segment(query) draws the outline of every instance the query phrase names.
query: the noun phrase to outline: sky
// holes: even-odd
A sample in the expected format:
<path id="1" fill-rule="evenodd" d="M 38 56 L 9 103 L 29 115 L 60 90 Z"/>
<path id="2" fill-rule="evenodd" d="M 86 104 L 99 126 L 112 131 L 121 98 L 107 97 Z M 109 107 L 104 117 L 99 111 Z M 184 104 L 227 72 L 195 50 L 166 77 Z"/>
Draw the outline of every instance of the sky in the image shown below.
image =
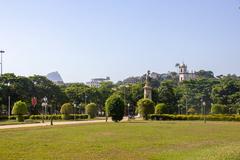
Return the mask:
<path id="1" fill-rule="evenodd" d="M 201 69 L 214 71 L 215 75 L 226 74 L 235 74 L 240 75 L 240 0 L 43 0 L 39 1 L 35 0 L 0 0 L 0 49 L 7 51 L 3 56 L 3 73 L 11 72 L 17 75 L 30 76 L 36 74 L 41 75 L 45 75 L 50 72 L 58 71 L 65 82 L 85 82 L 93 78 L 110 76 L 111 80 L 116 81 L 125 79 L 130 76 L 139 76 L 144 74 L 148 70 L 159 73 L 165 73 L 169 71 L 178 71 L 174 64 L 184 62 L 188 65 L 188 69 L 197 71 Z"/>

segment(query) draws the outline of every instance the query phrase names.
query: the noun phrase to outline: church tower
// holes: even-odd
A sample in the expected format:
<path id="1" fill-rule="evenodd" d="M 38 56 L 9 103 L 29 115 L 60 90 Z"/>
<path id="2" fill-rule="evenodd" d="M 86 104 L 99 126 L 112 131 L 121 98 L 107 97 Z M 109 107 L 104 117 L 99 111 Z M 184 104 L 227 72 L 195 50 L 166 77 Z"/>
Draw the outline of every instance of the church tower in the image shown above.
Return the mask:
<path id="1" fill-rule="evenodd" d="M 186 65 L 183 63 L 179 65 L 179 82 L 186 81 L 184 80 L 189 80 L 189 74 L 187 70 L 187 65 Z"/>

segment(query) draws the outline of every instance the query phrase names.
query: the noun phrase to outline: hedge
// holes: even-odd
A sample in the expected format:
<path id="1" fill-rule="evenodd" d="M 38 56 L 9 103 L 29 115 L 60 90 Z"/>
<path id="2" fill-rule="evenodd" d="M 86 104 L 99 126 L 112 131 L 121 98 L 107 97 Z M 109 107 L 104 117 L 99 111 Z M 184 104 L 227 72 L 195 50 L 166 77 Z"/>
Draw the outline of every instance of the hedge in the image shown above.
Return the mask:
<path id="1" fill-rule="evenodd" d="M 149 115 L 149 117 L 151 120 L 203 120 L 204 116 L 202 115 L 178 115 L 162 114 L 153 114 Z M 240 115 L 225 115 L 219 114 L 216 114 L 212 115 L 206 115 L 206 120 L 211 121 L 240 121 Z"/>
<path id="2" fill-rule="evenodd" d="M 46 120 L 50 120 L 51 118 L 51 116 L 53 117 L 53 120 L 62 120 L 62 116 L 61 114 L 59 115 L 48 115 L 44 115 L 44 119 Z M 42 115 L 34 115 L 28 116 L 30 115 L 24 115 L 23 117 L 25 118 L 23 119 L 39 120 L 43 119 L 42 118 Z M 1 116 L 0 117 L 0 121 L 5 120 L 16 120 L 16 116 L 14 115 L 10 116 L 10 117 L 3 115 Z M 77 120 L 88 119 L 88 115 L 86 114 L 75 114 L 75 118 Z M 73 120 L 74 118 L 74 114 L 70 114 L 72 115 L 69 115 L 71 120 Z"/>
<path id="3" fill-rule="evenodd" d="M 2 115 L 4 116 L 0 116 L 0 121 L 3 120 L 10 120 L 8 119 L 12 120 L 16 120 L 16 115 L 13 115 L 9 117 L 9 116 Z M 29 119 L 30 116 L 28 115 L 24 115 L 23 118 L 25 119 Z"/>
<path id="4" fill-rule="evenodd" d="M 8 116 L 0 116 L 0 121 L 3 120 L 8 120 Z"/>
<path id="5" fill-rule="evenodd" d="M 59 115 L 44 115 L 44 119 L 46 120 L 50 120 L 52 116 L 53 120 L 62 120 L 62 116 L 61 114 Z M 78 120 L 84 119 L 88 119 L 88 115 L 86 114 L 75 114 L 75 119 Z M 31 114 L 30 119 L 36 120 L 40 120 L 42 119 L 42 115 L 32 115 Z M 74 114 L 70 114 L 69 117 L 72 121 L 74 118 Z"/>

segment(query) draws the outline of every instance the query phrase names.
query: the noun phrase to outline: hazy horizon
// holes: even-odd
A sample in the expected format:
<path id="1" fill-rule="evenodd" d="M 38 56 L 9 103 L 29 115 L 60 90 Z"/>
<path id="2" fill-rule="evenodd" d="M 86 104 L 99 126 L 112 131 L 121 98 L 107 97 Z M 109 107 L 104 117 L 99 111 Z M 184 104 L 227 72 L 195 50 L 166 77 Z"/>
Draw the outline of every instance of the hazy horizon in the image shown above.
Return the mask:
<path id="1" fill-rule="evenodd" d="M 54 0 L 50 1 L 46 0 L 39 1 L 25 0 L 20 1 L 14 0 L 1 0 L 1 12 L 0 17 L 1 21 L 0 30 L 0 50 L 6 50 L 6 54 L 3 55 L 3 73 L 10 72 L 19 75 L 29 76 L 34 74 L 45 75 L 50 72 L 57 71 L 62 75 L 64 82 L 85 82 L 96 77 L 104 77 L 109 76 L 114 82 L 125 79 L 130 76 L 139 76 L 143 74 L 148 70 L 159 73 L 166 73 L 169 71 L 177 71 L 174 64 L 184 62 L 188 65 L 188 70 L 211 70 L 217 75 L 235 74 L 240 75 L 240 64 L 238 61 L 240 58 L 240 34 L 239 30 L 240 26 L 240 0 L 234 0 L 223 1 L 215 0 L 195 0 L 191 1 L 185 0 L 180 1 L 176 0 L 135 0 L 127 1 L 101 0 L 103 1 L 91 0 L 86 1 L 78 0 Z"/>

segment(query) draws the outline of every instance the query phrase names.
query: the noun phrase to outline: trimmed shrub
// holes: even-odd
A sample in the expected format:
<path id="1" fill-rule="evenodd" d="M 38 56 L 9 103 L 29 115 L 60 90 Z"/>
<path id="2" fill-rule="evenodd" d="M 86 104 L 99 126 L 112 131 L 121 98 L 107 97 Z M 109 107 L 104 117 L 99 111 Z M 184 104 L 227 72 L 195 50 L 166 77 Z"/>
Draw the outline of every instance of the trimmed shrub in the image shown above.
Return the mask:
<path id="1" fill-rule="evenodd" d="M 108 116 L 112 117 L 112 119 L 114 122 L 118 122 L 122 120 L 124 115 L 124 102 L 120 96 L 116 95 L 113 95 L 111 96 L 106 100 L 105 104 L 106 108 L 106 112 Z"/>
<path id="2" fill-rule="evenodd" d="M 85 107 L 85 111 L 87 115 L 88 113 L 89 117 L 90 118 L 95 118 L 97 114 L 98 109 L 97 111 L 97 105 L 95 103 L 91 103 L 89 104 Z"/>
<path id="3" fill-rule="evenodd" d="M 166 114 L 167 112 L 167 105 L 163 103 L 160 103 L 156 105 L 155 108 L 155 114 Z"/>
<path id="4" fill-rule="evenodd" d="M 28 112 L 26 103 L 21 101 L 16 101 L 18 102 L 15 102 L 12 110 L 12 114 L 15 115 L 16 115 L 16 121 L 21 122 L 25 121 L 24 120 L 24 119 L 23 115 L 26 114 L 28 113 L 26 112 Z"/>
<path id="5" fill-rule="evenodd" d="M 142 117 L 146 120 L 148 119 L 148 115 L 151 114 L 155 113 L 154 112 L 154 103 L 153 101 L 149 99 L 143 99 L 145 98 L 141 99 L 137 102 L 138 110 L 138 111 Z"/>
<path id="6" fill-rule="evenodd" d="M 161 114 L 153 114 L 149 115 L 150 119 L 153 120 L 192 120 L 190 121 L 195 120 L 203 120 L 203 116 L 201 115 L 177 115 Z M 206 119 L 209 121 L 240 121 L 240 116 L 238 115 L 225 115 L 219 114 L 215 114 L 213 115 L 206 115 Z"/>
<path id="7" fill-rule="evenodd" d="M 213 104 L 211 107 L 211 113 L 214 114 L 224 114 L 225 112 L 226 106 L 221 104 Z"/>
<path id="8" fill-rule="evenodd" d="M 62 114 L 62 119 L 67 120 L 69 119 L 69 115 L 73 112 L 73 107 L 71 103 L 66 103 L 64 104 L 63 104 L 60 111 Z"/>

